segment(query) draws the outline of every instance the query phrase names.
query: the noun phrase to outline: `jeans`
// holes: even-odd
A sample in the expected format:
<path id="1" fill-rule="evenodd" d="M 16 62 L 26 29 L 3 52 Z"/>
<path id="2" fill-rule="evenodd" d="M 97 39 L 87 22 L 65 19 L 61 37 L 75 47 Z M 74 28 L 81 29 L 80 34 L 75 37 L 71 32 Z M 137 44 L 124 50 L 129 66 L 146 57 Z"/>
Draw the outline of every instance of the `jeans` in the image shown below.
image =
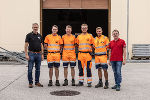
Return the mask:
<path id="1" fill-rule="evenodd" d="M 29 52 L 29 56 L 28 67 L 28 78 L 29 84 L 33 84 L 32 71 L 34 64 L 35 62 L 35 83 L 39 83 L 40 72 L 41 60 L 41 54 L 39 53 L 35 53 Z"/>
<path id="2" fill-rule="evenodd" d="M 111 61 L 112 68 L 114 73 L 115 83 L 116 85 L 120 86 L 122 79 L 121 71 L 122 65 L 122 61 Z"/>

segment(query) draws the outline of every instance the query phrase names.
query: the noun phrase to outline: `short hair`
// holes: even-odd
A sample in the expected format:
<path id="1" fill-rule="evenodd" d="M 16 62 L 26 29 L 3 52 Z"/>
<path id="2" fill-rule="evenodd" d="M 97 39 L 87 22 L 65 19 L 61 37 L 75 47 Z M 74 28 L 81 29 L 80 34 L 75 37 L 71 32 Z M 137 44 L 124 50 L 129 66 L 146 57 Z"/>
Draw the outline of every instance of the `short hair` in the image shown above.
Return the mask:
<path id="1" fill-rule="evenodd" d="M 102 28 L 101 27 L 97 27 L 96 30 L 101 29 L 102 31 Z"/>
<path id="2" fill-rule="evenodd" d="M 55 27 L 58 29 L 58 26 L 57 25 L 53 25 L 52 28 Z"/>
<path id="3" fill-rule="evenodd" d="M 88 28 L 88 25 L 86 24 L 82 24 L 81 27 L 83 26 L 87 26 Z"/>
<path id="4" fill-rule="evenodd" d="M 71 25 L 67 25 L 66 28 L 71 28 L 72 30 L 72 26 Z"/>
<path id="5" fill-rule="evenodd" d="M 38 25 L 39 27 L 38 23 L 33 23 L 32 26 L 34 25 Z"/>
<path id="6" fill-rule="evenodd" d="M 115 32 L 117 32 L 119 35 L 119 32 L 116 28 L 115 31 L 114 29 L 112 33 Z"/>

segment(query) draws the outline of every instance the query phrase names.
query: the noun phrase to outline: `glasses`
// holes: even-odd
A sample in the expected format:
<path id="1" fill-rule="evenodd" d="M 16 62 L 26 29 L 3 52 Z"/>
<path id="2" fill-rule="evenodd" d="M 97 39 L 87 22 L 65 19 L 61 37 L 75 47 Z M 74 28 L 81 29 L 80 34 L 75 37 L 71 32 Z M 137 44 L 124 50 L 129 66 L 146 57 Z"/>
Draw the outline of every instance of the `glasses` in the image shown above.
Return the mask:
<path id="1" fill-rule="evenodd" d="M 86 28 L 80 28 L 83 29 L 88 29 Z"/>

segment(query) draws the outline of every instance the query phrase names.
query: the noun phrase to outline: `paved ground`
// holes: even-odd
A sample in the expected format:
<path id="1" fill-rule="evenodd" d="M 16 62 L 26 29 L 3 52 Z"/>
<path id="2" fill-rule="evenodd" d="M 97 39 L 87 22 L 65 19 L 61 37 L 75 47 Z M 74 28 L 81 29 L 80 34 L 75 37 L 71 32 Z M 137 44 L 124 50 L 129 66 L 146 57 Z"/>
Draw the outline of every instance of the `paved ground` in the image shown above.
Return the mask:
<path id="1" fill-rule="evenodd" d="M 97 82 L 98 81 L 97 72 L 94 66 L 93 66 L 92 70 L 93 76 L 93 87 L 90 88 L 86 87 L 86 80 L 83 87 L 72 87 L 70 84 L 71 84 L 70 80 L 69 81 L 69 86 L 65 87 L 62 86 L 58 87 L 54 86 L 50 87 L 47 86 L 49 78 L 48 75 L 48 70 L 47 66 L 43 64 L 41 67 L 41 75 L 40 79 L 42 83 L 44 86 L 43 88 L 35 87 L 31 89 L 28 88 L 27 73 L 27 67 L 24 65 L 0 65 L 0 100 L 51 100 L 67 100 L 65 99 L 72 100 L 150 100 L 150 63 L 135 63 L 137 64 L 131 63 L 129 63 L 124 66 L 122 70 L 123 80 L 121 89 L 120 93 L 115 91 L 110 88 L 106 90 L 102 88 L 97 88 L 99 89 L 94 88 L 94 86 Z M 52 95 L 49 93 L 56 90 L 73 90 L 81 92 L 81 94 L 80 95 L 72 96 L 63 96 L 65 97 Z M 109 77 L 110 87 L 113 86 L 114 81 L 113 79 L 113 75 L 111 67 L 109 67 Z M 61 86 L 63 83 L 63 69 L 61 65 L 60 70 L 60 80 Z M 76 68 L 76 81 L 78 78 L 77 76 L 78 72 L 77 66 Z M 70 79 L 72 78 L 69 76 L 69 80 Z M 69 74 L 70 76 L 70 71 L 69 69 Z M 52 80 L 55 80 L 55 76 L 54 79 Z"/>

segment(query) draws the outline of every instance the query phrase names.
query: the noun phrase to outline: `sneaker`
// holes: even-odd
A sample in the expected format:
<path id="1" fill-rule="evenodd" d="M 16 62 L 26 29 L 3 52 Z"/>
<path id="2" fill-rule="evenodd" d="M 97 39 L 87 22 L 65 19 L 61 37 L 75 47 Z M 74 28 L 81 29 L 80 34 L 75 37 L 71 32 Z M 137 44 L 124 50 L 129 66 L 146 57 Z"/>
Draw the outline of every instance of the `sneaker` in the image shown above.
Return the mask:
<path id="1" fill-rule="evenodd" d="M 92 87 L 91 83 L 88 83 L 87 87 Z"/>
<path id="2" fill-rule="evenodd" d="M 109 82 L 107 80 L 105 83 L 104 89 L 108 89 L 109 87 Z"/>
<path id="3" fill-rule="evenodd" d="M 120 86 L 117 85 L 116 87 L 116 91 L 120 91 Z"/>
<path id="4" fill-rule="evenodd" d="M 115 85 L 111 88 L 113 89 L 116 89 L 117 85 Z"/>
<path id="5" fill-rule="evenodd" d="M 53 84 L 52 80 L 49 80 L 49 82 L 48 86 L 52 86 Z"/>
<path id="6" fill-rule="evenodd" d="M 68 84 L 68 80 L 66 79 L 65 78 L 63 86 L 67 86 Z"/>
<path id="7" fill-rule="evenodd" d="M 44 86 L 40 83 L 35 83 L 35 86 L 42 87 Z"/>
<path id="8" fill-rule="evenodd" d="M 103 83 L 101 82 L 99 82 L 96 86 L 95 84 L 95 88 L 102 87 L 103 87 Z"/>
<path id="9" fill-rule="evenodd" d="M 76 86 L 83 86 L 83 82 L 78 82 L 80 83 L 76 84 Z"/>
<path id="10" fill-rule="evenodd" d="M 28 87 L 30 88 L 33 88 L 33 85 L 31 84 L 30 83 Z"/>
<path id="11" fill-rule="evenodd" d="M 56 81 L 55 85 L 58 86 L 60 86 L 59 80 L 56 80 Z"/>
<path id="12" fill-rule="evenodd" d="M 75 81 L 76 80 L 72 79 L 72 86 L 75 86 Z"/>

